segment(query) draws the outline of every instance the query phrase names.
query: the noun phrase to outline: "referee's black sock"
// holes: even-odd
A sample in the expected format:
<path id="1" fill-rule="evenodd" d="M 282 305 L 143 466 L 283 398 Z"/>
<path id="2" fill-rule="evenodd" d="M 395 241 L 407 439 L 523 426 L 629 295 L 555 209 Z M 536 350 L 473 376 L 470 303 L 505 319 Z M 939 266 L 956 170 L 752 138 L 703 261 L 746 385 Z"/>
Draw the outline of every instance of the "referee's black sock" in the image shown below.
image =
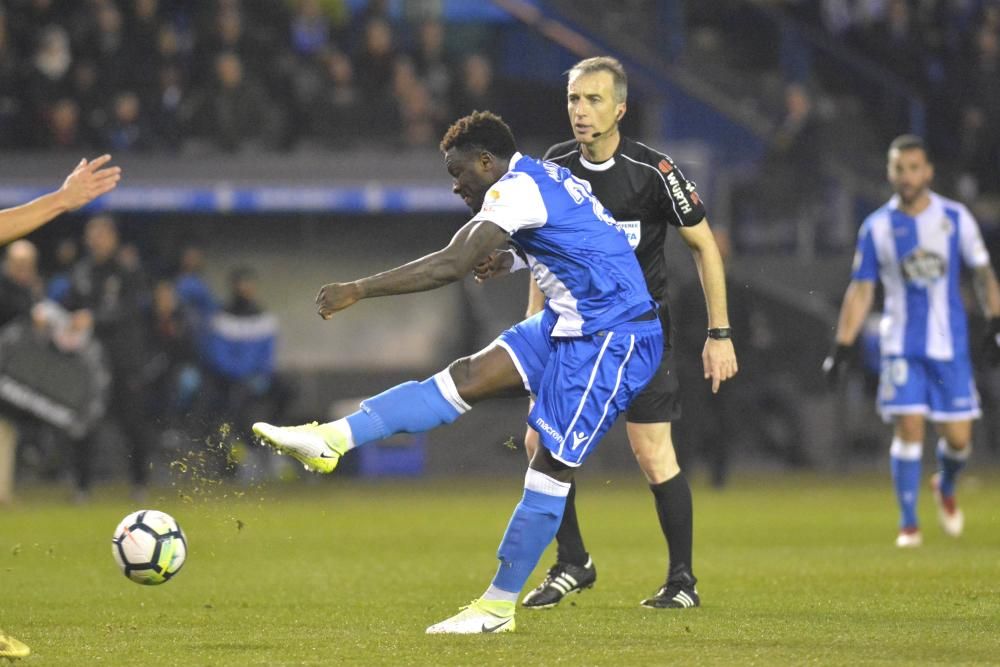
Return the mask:
<path id="1" fill-rule="evenodd" d="M 585 549 L 577 518 L 575 503 L 576 482 L 573 480 L 570 487 L 561 524 L 556 535 L 558 548 L 557 557 L 560 562 L 581 566 L 586 565 L 589 555 Z"/>
<path id="2" fill-rule="evenodd" d="M 667 541 L 670 563 L 668 576 L 679 572 L 692 570 L 693 514 L 691 490 L 685 476 L 682 472 L 672 478 L 659 484 L 651 484 L 650 488 L 654 496 L 656 508 L 662 531 Z"/>

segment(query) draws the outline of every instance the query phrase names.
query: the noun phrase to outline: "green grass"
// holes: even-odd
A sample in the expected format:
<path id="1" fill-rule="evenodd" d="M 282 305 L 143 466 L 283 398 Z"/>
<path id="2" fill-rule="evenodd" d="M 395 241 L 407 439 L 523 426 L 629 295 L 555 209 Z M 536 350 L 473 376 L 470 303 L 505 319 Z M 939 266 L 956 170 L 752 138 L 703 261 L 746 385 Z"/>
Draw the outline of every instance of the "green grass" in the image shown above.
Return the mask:
<path id="1" fill-rule="evenodd" d="M 551 611 L 519 612 L 516 634 L 468 637 L 425 636 L 424 627 L 448 616 L 485 588 L 495 567 L 495 549 L 519 492 L 520 480 L 365 483 L 335 479 L 298 487 L 218 488 L 189 498 L 164 490 L 146 504 L 173 513 L 187 532 L 191 555 L 176 579 L 160 587 L 141 587 L 123 578 L 111 558 L 110 533 L 123 515 L 136 508 L 110 488 L 85 507 L 66 506 L 63 490 L 30 490 L 14 508 L 0 509 L 0 625 L 34 648 L 25 665 L 493 665 L 508 664 L 581 665 L 997 664 L 1000 655 L 1000 477 L 966 478 L 962 498 L 968 523 L 965 537 L 950 541 L 936 529 L 929 493 L 920 499 L 926 546 L 904 552 L 893 547 L 895 512 L 888 481 L 878 476 L 855 479 L 771 476 L 739 481 L 721 493 L 696 486 L 696 568 L 704 607 L 686 611 L 650 611 L 636 604 L 662 582 L 666 556 L 648 493 L 639 478 L 604 480 L 583 472 L 579 504 L 586 539 L 599 568 L 598 586 Z M 553 557 L 547 553 L 531 585 Z"/>

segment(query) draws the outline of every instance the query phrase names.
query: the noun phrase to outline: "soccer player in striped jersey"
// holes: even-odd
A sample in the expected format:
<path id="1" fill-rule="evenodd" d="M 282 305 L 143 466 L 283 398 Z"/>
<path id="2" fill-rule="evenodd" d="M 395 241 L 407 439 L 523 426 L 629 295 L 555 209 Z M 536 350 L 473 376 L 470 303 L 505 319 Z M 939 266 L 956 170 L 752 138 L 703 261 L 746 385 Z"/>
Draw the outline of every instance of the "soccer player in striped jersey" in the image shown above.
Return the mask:
<path id="1" fill-rule="evenodd" d="M 513 631 L 515 606 L 525 582 L 557 530 L 574 471 L 592 453 L 603 435 L 654 375 L 663 351 L 662 327 L 627 237 L 585 183 L 561 167 L 518 153 L 510 129 L 497 115 L 478 111 L 455 122 L 440 144 L 455 191 L 475 214 L 445 248 L 397 268 L 351 282 L 326 284 L 317 296 L 318 312 L 324 319 L 362 299 L 430 290 L 458 280 L 498 254 L 507 259 L 507 269 L 528 268 L 546 297 L 546 308 L 507 330 L 488 348 L 462 359 L 425 381 L 404 383 L 362 402 L 360 410 L 335 422 L 288 427 L 254 423 L 253 430 L 267 445 L 295 457 L 311 470 L 330 473 L 347 450 L 401 432 L 422 432 L 453 421 L 480 401 L 491 397 L 533 395 L 536 399 L 528 418 L 540 434 L 540 444 L 525 476 L 524 492 L 498 549 L 499 570 L 484 594 L 456 615 L 429 627 L 427 633 L 463 634 Z"/>
<path id="2" fill-rule="evenodd" d="M 689 484 L 677 461 L 670 423 L 680 418 L 681 408 L 667 296 L 667 269 L 663 247 L 672 226 L 692 251 L 702 282 L 708 314 L 708 331 L 702 354 L 705 377 L 711 380 L 713 392 L 738 371 L 729 325 L 723 262 L 694 183 L 688 180 L 670 157 L 619 133 L 619 123 L 626 112 L 627 80 L 622 63 L 611 57 L 592 57 L 579 62 L 568 71 L 567 106 L 574 139 L 551 147 L 544 157 L 568 169 L 576 176 L 589 182 L 596 196 L 626 232 L 653 298 L 658 302 L 665 344 L 661 365 L 655 377 L 626 412 L 628 438 L 636 458 L 649 484 L 662 532 L 669 548 L 666 582 L 640 604 L 650 608 L 688 608 L 700 605 L 693 568 L 693 509 Z M 597 571 L 585 547 L 576 514 L 574 483 L 557 537 L 559 555 L 544 581 L 524 598 L 523 605 L 529 608 L 549 608 L 558 604 L 566 594 L 593 586 Z M 541 310 L 545 301 L 541 292 L 532 284 L 527 314 Z M 538 433 L 529 427 L 524 440 L 529 457 L 538 447 Z"/>
<path id="3" fill-rule="evenodd" d="M 1000 288 L 976 221 L 965 206 L 929 190 L 934 171 L 922 138 L 907 134 L 893 140 L 888 151 L 888 179 L 896 194 L 865 220 L 860 230 L 851 279 L 842 303 L 833 349 L 822 366 L 832 381 L 838 377 L 873 302 L 876 281 L 880 279 L 884 292 L 884 310 L 880 326 L 881 369 L 877 405 L 883 419 L 895 423 L 890 453 L 892 477 L 901 515 L 896 546 L 917 548 L 923 541 L 916 512 L 926 420 L 932 421 L 936 428 L 938 469 L 931 479 L 940 525 L 946 534 L 957 538 L 963 531 L 964 517 L 956 502 L 956 481 L 970 454 L 973 421 L 981 414 L 970 358 L 966 316 L 959 287 L 962 265 L 969 268 L 991 331 L 985 343 L 986 358 L 995 364 L 1000 360 Z"/>

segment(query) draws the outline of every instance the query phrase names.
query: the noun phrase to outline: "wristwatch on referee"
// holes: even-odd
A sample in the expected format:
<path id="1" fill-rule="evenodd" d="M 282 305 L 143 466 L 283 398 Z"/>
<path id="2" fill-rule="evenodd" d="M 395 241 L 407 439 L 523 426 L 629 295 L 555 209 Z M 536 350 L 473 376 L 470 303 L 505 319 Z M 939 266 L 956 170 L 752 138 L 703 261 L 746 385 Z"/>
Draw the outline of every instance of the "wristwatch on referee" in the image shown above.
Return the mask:
<path id="1" fill-rule="evenodd" d="M 707 337 L 718 340 L 732 339 L 732 328 L 727 326 L 728 327 L 723 327 L 707 328 Z"/>

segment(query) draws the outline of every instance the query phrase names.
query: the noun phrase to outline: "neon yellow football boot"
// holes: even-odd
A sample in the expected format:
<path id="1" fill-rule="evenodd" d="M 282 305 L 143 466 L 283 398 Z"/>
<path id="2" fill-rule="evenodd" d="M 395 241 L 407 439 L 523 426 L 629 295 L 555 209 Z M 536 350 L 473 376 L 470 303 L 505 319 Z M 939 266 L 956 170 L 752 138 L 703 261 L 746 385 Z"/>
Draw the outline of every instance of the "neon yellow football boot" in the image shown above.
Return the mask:
<path id="1" fill-rule="evenodd" d="M 31 652 L 29 647 L 23 643 L 0 630 L 0 658 L 5 658 L 12 661 L 15 659 L 22 658 L 29 656 Z"/>
<path id="2" fill-rule="evenodd" d="M 510 601 L 476 599 L 466 606 L 458 614 L 425 629 L 427 634 L 474 634 L 512 632 L 515 630 L 515 603 Z"/>
<path id="3" fill-rule="evenodd" d="M 302 463 L 307 470 L 326 474 L 332 472 L 336 467 L 340 458 L 349 448 L 348 434 L 333 426 L 321 425 L 316 422 L 297 426 L 281 427 L 258 421 L 251 426 L 254 433 L 260 438 L 261 442 L 282 454 L 288 454 Z"/>

